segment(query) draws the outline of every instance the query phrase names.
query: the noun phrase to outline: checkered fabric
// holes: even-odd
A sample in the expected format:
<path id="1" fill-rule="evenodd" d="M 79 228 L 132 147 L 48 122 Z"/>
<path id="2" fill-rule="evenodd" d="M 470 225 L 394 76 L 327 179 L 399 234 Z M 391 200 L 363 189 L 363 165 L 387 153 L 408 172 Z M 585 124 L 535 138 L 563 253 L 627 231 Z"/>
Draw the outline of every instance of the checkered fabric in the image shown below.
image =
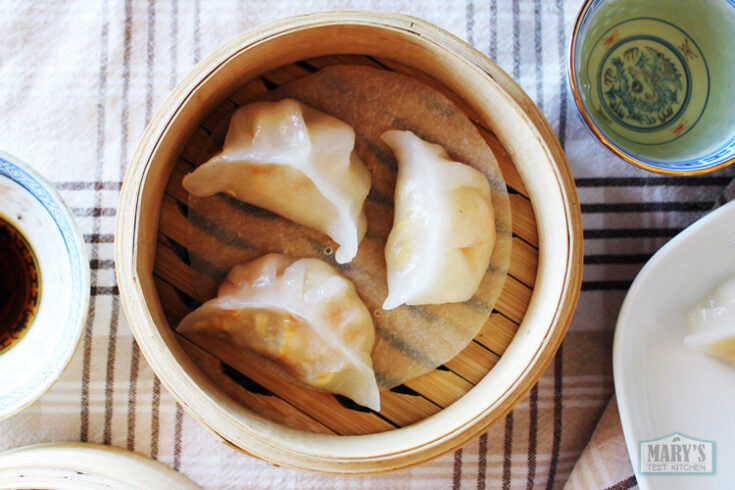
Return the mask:
<path id="1" fill-rule="evenodd" d="M 643 263 L 666 241 L 710 209 L 735 174 L 735 167 L 699 177 L 673 178 L 648 174 L 620 161 L 595 141 L 578 117 L 565 77 L 568 37 L 582 0 L 467 0 L 459 1 L 359 0 L 251 1 L 243 0 L 70 0 L 63 2 L 0 0 L 0 149 L 19 157 L 51 180 L 74 211 L 85 238 L 91 263 L 92 301 L 85 333 L 73 360 L 54 387 L 28 409 L 0 423 L 0 450 L 41 441 L 74 440 L 101 442 L 135 450 L 169 464 L 206 488 L 512 488 L 558 488 L 564 485 L 613 394 L 611 359 L 613 328 L 624 294 Z M 319 476 L 272 466 L 227 447 L 183 411 L 166 392 L 141 355 L 120 307 L 113 266 L 113 235 L 118 196 L 125 168 L 147 122 L 170 89 L 204 56 L 240 32 L 270 20 L 309 11 L 337 8 L 393 10 L 421 17 L 468 41 L 495 61 L 521 85 L 543 111 L 565 149 L 578 186 L 585 232 L 585 269 L 580 302 L 567 337 L 546 373 L 516 409 L 487 433 L 457 452 L 408 470 L 370 477 L 343 478 Z M 604 484 L 628 489 L 636 484 L 630 469 Z"/>

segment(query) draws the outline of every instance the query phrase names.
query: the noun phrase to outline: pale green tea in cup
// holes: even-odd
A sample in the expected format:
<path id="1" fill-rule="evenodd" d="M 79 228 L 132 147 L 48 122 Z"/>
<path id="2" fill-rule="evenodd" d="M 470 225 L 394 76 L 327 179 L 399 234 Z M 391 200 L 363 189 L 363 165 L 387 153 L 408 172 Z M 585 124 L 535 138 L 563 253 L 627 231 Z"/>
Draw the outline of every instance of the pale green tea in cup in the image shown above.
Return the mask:
<path id="1" fill-rule="evenodd" d="M 571 53 L 571 79 L 580 110 L 595 134 L 617 153 L 660 171 L 695 171 L 715 167 L 735 157 L 735 0 L 598 0 L 589 2 L 583 8 L 575 30 Z"/>

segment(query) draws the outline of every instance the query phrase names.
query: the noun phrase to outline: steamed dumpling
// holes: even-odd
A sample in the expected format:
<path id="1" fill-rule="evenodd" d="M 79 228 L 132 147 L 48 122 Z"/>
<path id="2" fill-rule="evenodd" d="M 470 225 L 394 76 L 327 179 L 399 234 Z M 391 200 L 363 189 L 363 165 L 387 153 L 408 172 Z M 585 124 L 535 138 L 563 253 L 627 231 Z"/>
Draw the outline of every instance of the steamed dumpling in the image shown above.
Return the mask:
<path id="1" fill-rule="evenodd" d="M 335 255 L 337 262 L 346 263 L 354 258 L 366 230 L 366 221 L 363 205 L 370 188 L 370 174 L 354 150 L 355 136 L 354 130 L 344 122 L 292 99 L 284 99 L 277 102 L 256 102 L 239 108 L 232 117 L 222 152 L 183 178 L 184 189 L 197 196 L 205 197 L 221 192 L 226 192 L 241 200 L 272 211 L 295 222 L 325 233 L 340 246 Z"/>
<path id="2" fill-rule="evenodd" d="M 288 373 L 304 384 L 320 390 L 341 394 L 350 398 L 360 405 L 379 410 L 380 398 L 370 356 L 374 344 L 375 330 L 370 314 L 351 283 L 324 261 L 310 258 L 298 259 L 280 254 L 268 254 L 248 263 L 235 266 L 220 287 L 217 297 L 207 302 L 184 318 L 176 330 L 183 335 L 194 333 L 214 335 L 232 344 L 242 351 L 249 351 L 274 361 Z"/>
<path id="3" fill-rule="evenodd" d="M 490 186 L 484 175 L 470 166 L 450 160 L 446 151 L 440 146 L 424 141 L 409 131 L 390 130 L 382 134 L 382 138 L 395 154 L 398 161 L 398 172 L 395 193 L 394 222 L 385 247 L 389 294 L 382 307 L 387 310 L 405 304 L 412 305 L 460 302 L 470 299 L 477 289 L 488 267 L 495 240 L 494 212 L 492 207 Z"/>
<path id="4" fill-rule="evenodd" d="M 692 307 L 689 313 L 690 334 L 683 339 L 686 346 L 714 357 L 735 367 L 735 277 L 719 285 L 713 293 Z"/>

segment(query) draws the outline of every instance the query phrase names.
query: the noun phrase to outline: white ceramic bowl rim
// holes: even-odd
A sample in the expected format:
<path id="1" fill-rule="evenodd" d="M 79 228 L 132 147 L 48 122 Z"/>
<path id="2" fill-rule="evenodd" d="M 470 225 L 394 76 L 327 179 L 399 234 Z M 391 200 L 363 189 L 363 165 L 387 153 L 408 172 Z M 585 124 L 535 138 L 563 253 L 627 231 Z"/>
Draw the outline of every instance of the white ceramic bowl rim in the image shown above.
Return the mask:
<path id="1" fill-rule="evenodd" d="M 192 490 L 201 488 L 187 477 L 162 463 L 141 454 L 112 446 L 92 443 L 70 442 L 51 442 L 20 447 L 0 453 L 0 489 L 29 488 L 62 488 L 85 489 L 114 488 L 168 488 L 180 490 Z"/>
<path id="2" fill-rule="evenodd" d="M 32 403 L 50 388 L 70 361 L 83 332 L 86 321 L 90 292 L 89 266 L 83 239 L 71 212 L 53 186 L 41 176 L 13 156 L 0 152 L 0 176 L 6 177 L 22 187 L 43 206 L 57 226 L 66 247 L 66 252 L 71 272 L 71 303 L 68 317 L 58 328 L 62 329 L 63 344 L 54 349 L 53 356 L 33 366 L 37 371 L 31 382 L 4 394 L 0 394 L 0 419 L 11 416 Z"/>

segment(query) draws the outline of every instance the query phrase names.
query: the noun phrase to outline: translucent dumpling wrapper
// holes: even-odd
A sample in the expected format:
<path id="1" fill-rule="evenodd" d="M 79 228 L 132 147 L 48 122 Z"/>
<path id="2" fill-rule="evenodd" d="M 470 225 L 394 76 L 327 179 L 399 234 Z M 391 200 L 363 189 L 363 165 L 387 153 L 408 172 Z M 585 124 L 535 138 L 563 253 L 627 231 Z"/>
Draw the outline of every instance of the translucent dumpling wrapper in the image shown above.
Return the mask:
<path id="1" fill-rule="evenodd" d="M 456 104 L 430 85 L 412 77 L 388 70 L 356 65 L 331 66 L 269 91 L 252 83 L 243 88 L 251 98 L 238 98 L 239 103 L 247 104 L 255 100 L 276 101 L 291 97 L 349 124 L 356 131 L 355 149 L 371 174 L 371 188 L 364 206 L 368 229 L 353 260 L 342 265 L 334 259 L 334 243 L 320 232 L 298 225 L 276 214 L 243 203 L 223 193 L 208 197 L 189 196 L 186 208 L 179 207 L 189 223 L 186 246 L 189 259 L 199 278 L 193 286 L 197 300 L 204 301 L 216 295 L 216 286 L 233 266 L 275 251 L 293 256 L 319 258 L 328 262 L 353 283 L 373 317 L 376 335 L 372 358 L 376 378 L 381 389 L 392 388 L 435 369 L 453 358 L 472 341 L 485 326 L 503 289 L 509 265 L 512 240 L 511 212 L 507 188 L 493 149 L 498 143 L 488 131 L 478 129 Z M 409 130 L 424 140 L 442 146 L 453 160 L 474 168 L 483 175 L 491 187 L 496 237 L 489 265 L 471 299 L 464 302 L 422 305 L 402 305 L 390 310 L 382 309 L 388 293 L 385 253 L 386 242 L 394 221 L 394 202 L 398 165 L 394 153 L 380 137 L 390 129 Z M 228 122 L 225 116 L 197 155 L 190 151 L 189 157 L 193 164 L 207 160 L 222 148 Z"/>
<path id="2" fill-rule="evenodd" d="M 257 102 L 243 106 L 233 114 L 224 143 L 223 150 L 183 179 L 183 187 L 194 195 L 204 197 L 224 192 L 242 201 L 270 210 L 295 222 L 322 232 L 334 240 L 339 246 L 335 256 L 339 263 L 349 262 L 356 255 L 358 246 L 366 231 L 366 220 L 363 205 L 370 188 L 370 175 L 354 149 L 355 131 L 346 123 L 292 99 L 285 99 L 277 102 Z"/>
<path id="3" fill-rule="evenodd" d="M 183 336 L 201 335 L 217 337 L 242 351 L 276 362 L 286 376 L 315 389 L 344 395 L 359 404 L 376 410 L 380 409 L 380 397 L 370 357 L 375 338 L 374 326 L 369 312 L 351 283 L 325 262 L 314 258 L 298 259 L 280 254 L 268 254 L 249 263 L 235 266 L 220 286 L 217 297 L 207 302 L 186 316 L 176 329 Z"/>
<path id="4" fill-rule="evenodd" d="M 691 333 L 685 337 L 684 342 L 687 347 L 704 353 L 730 364 L 735 368 L 735 278 L 732 278 L 719 286 L 713 293 L 691 308 L 688 319 Z"/>
<path id="5" fill-rule="evenodd" d="M 469 300 L 477 289 L 489 264 L 495 240 L 495 227 L 490 185 L 484 175 L 474 168 L 450 159 L 445 149 L 438 145 L 426 142 L 409 131 L 390 130 L 381 137 L 395 153 L 399 166 L 396 185 L 394 222 L 385 247 L 389 295 L 383 305 L 383 309 L 392 309 L 402 304 L 413 305 L 460 302 Z"/>

